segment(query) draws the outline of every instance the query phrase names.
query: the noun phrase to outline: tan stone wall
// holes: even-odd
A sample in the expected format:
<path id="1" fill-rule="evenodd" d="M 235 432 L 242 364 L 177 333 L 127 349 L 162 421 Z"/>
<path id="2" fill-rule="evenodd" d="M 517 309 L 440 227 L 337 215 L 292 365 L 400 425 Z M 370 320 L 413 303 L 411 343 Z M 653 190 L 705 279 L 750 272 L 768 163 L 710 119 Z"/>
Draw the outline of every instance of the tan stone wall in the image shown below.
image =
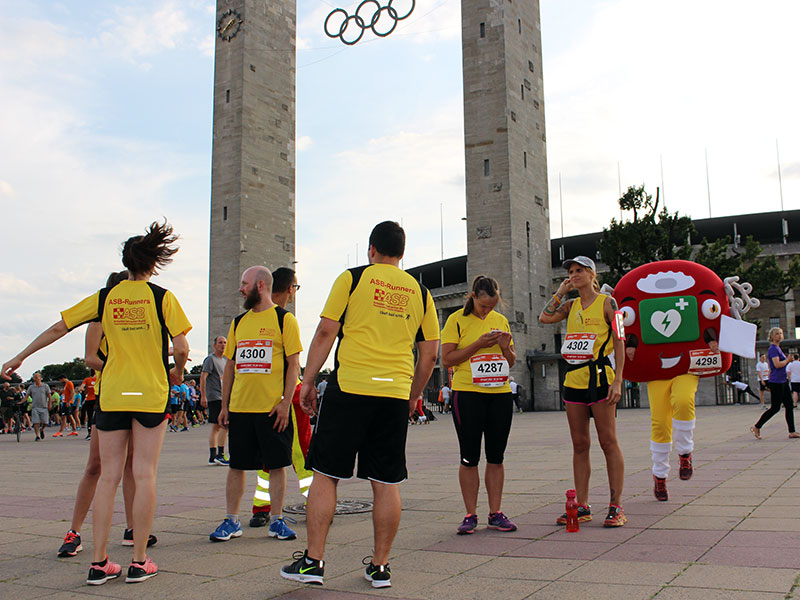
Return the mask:
<path id="1" fill-rule="evenodd" d="M 293 266 L 295 250 L 295 53 L 284 49 L 295 47 L 296 9 L 295 0 L 217 0 L 217 19 L 230 8 L 236 10 L 244 20 L 240 32 L 229 41 L 216 37 L 215 61 L 209 291 L 209 348 L 215 336 L 227 333 L 231 319 L 242 311 L 238 289 L 242 270 L 258 263 L 272 269 L 282 266 Z"/>

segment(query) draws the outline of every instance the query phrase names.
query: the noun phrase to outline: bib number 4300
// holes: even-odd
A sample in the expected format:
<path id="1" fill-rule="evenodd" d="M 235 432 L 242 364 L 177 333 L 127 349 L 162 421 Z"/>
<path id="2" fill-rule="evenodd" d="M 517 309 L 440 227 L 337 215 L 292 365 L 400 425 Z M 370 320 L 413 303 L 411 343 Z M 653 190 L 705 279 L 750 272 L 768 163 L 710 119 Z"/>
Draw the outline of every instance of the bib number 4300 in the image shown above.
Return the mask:
<path id="1" fill-rule="evenodd" d="M 273 345 L 272 340 L 242 340 L 238 342 L 236 352 L 236 369 L 237 373 L 254 373 L 267 374 L 271 373 L 273 353 Z"/>

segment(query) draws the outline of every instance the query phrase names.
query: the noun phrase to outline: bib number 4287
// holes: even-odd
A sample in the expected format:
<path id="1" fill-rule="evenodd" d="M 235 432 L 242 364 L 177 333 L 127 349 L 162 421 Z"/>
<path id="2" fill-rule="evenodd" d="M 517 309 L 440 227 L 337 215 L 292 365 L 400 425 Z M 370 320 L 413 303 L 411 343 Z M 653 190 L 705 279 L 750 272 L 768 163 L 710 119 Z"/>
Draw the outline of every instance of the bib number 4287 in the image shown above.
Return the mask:
<path id="1" fill-rule="evenodd" d="M 499 387 L 503 385 L 507 382 L 509 375 L 509 365 L 505 358 L 502 354 L 484 354 L 473 356 L 470 360 L 473 384 L 483 387 Z"/>

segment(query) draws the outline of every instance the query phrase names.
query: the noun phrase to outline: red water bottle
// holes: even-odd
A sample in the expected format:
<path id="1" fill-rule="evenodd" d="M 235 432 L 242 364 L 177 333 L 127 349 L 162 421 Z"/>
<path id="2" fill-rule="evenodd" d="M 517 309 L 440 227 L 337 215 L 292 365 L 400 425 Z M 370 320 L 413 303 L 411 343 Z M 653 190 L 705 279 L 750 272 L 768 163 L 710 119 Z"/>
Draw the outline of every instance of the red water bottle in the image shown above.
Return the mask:
<path id="1" fill-rule="evenodd" d="M 566 491 L 566 532 L 579 532 L 578 511 L 578 504 L 576 500 L 576 490 L 572 489 Z"/>

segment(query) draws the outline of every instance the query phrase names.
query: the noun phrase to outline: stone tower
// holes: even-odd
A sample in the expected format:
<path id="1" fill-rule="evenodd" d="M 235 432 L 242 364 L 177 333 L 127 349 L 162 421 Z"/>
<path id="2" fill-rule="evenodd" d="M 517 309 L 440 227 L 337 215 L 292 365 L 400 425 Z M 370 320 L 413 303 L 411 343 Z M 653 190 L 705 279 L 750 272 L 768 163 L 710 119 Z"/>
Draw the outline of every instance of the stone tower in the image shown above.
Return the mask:
<path id="1" fill-rule="evenodd" d="M 462 33 L 467 211 L 468 285 L 476 274 L 486 274 L 499 280 L 505 307 L 498 307 L 508 318 L 514 335 L 518 359 L 512 373 L 519 382 L 529 381 L 524 351 L 540 350 L 554 336 L 538 324 L 538 315 L 544 302 L 551 292 L 550 241 L 539 0 L 462 0 Z"/>
<path id="2" fill-rule="evenodd" d="M 243 309 L 238 289 L 242 270 L 259 263 L 271 269 L 281 266 L 293 266 L 295 254 L 295 70 L 296 0 L 217 0 L 214 91 L 209 294 L 209 348 L 214 336 L 227 334 L 230 321 Z"/>

